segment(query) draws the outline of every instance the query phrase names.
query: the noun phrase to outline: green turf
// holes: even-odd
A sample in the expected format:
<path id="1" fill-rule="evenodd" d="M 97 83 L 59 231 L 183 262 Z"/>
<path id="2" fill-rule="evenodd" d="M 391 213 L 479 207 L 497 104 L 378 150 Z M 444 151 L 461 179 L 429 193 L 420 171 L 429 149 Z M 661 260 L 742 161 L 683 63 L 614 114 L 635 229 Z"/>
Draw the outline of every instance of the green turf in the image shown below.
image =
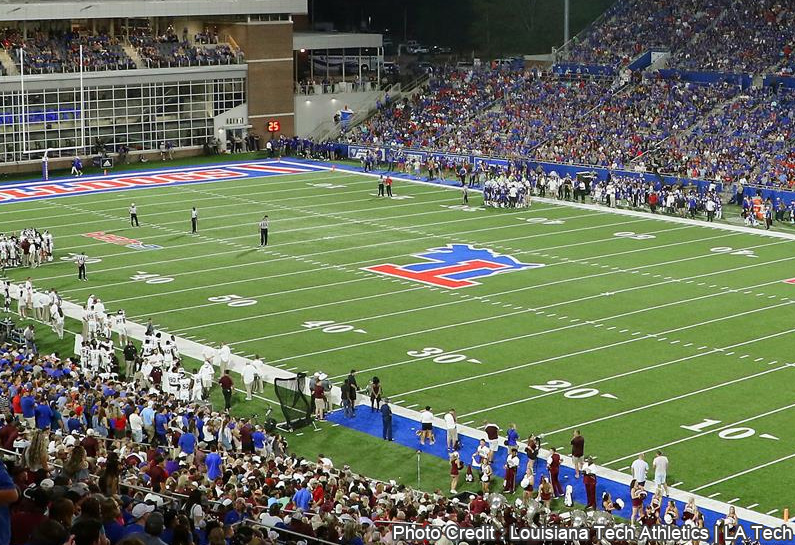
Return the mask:
<path id="1" fill-rule="evenodd" d="M 436 187 L 397 183 L 398 200 L 377 199 L 373 179 L 356 174 L 321 172 L 310 174 L 110 193 L 5 205 L 0 210 L 4 232 L 32 225 L 54 232 L 58 260 L 32 272 L 37 287 L 55 287 L 65 296 L 81 304 L 92 293 L 141 322 L 149 317 L 165 329 L 204 342 L 228 341 L 239 355 L 261 354 L 273 366 L 300 371 L 324 370 L 338 381 L 353 366 L 364 380 L 378 374 L 388 395 L 405 407 L 430 404 L 440 413 L 452 405 L 475 428 L 487 417 L 505 428 L 514 421 L 522 434 L 544 433 L 548 446 L 567 446 L 573 429 L 579 427 L 587 439 L 586 450 L 614 469 L 626 468 L 636 452 L 664 445 L 680 488 L 757 505 L 760 512 L 781 507 L 776 499 L 790 496 L 788 483 L 775 475 L 791 466 L 792 458 L 709 486 L 705 485 L 786 457 L 792 452 L 794 413 L 791 391 L 795 286 L 781 281 L 795 276 L 795 242 L 708 228 L 537 203 L 530 210 L 455 209 L 460 193 Z M 544 267 L 492 276 L 467 289 L 447 290 L 373 274 L 360 268 L 384 263 L 407 264 L 421 261 L 411 255 L 456 241 L 486 247 Z M 416 479 L 416 461 L 411 450 L 323 424 L 323 432 L 308 431 L 292 440 L 305 455 L 321 450 L 380 478 Z M 161 250 L 142 252 L 86 238 L 85 233 L 100 230 L 164 246 Z M 59 258 L 80 250 L 103 261 L 88 266 L 89 283 L 77 283 L 75 266 Z M 264 212 L 271 216 L 271 247 L 259 249 L 256 223 Z M 445 488 L 446 463 L 427 459 L 430 486 Z M 188 235 L 190 206 L 200 209 L 200 235 Z M 134 199 L 143 226 L 130 229 L 125 211 Z M 234 307 L 208 298 L 232 295 L 254 304 Z M 701 432 L 682 429 L 706 419 L 721 421 Z M 713 248 L 751 249 L 757 258 Z M 615 235 L 619 232 L 652 235 L 654 239 Z M 257 411 L 255 406 L 240 404 L 237 411 Z M 13 278 L 23 278 L 29 271 L 10 271 Z M 316 187 L 315 183 L 332 183 L 336 188 Z M 324 327 L 304 327 L 323 320 Z"/>

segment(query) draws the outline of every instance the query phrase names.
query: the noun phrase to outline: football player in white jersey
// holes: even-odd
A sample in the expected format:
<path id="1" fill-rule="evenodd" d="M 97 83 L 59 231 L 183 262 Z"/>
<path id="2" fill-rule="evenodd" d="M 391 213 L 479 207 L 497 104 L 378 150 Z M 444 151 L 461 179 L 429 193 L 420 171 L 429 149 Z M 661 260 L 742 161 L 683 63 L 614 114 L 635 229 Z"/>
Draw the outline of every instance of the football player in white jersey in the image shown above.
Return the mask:
<path id="1" fill-rule="evenodd" d="M 128 338 L 128 333 L 126 319 L 126 314 L 123 309 L 119 309 L 116 314 L 115 319 L 115 329 L 118 334 L 119 338 L 119 346 L 122 347 L 126 346 Z"/>

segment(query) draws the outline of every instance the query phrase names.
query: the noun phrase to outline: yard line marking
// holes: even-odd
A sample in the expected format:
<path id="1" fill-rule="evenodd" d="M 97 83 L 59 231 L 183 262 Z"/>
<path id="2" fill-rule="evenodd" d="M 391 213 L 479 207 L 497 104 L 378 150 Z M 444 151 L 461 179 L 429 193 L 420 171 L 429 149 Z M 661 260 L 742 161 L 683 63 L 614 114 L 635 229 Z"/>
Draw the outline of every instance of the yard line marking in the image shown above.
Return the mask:
<path id="1" fill-rule="evenodd" d="M 375 247 L 387 244 L 394 244 L 394 240 L 355 247 L 350 247 L 311 253 L 297 256 L 288 256 L 280 259 L 272 260 L 271 262 L 305 258 L 312 256 L 351 250 L 355 250 Z M 195 259 L 195 255 L 184 258 L 178 258 L 169 260 L 141 263 L 134 265 L 100 269 L 91 272 L 94 274 L 109 271 L 140 268 L 144 265 L 149 266 L 157 264 L 170 263 L 177 261 L 182 261 L 188 259 Z M 177 273 L 177 276 L 184 276 L 190 274 L 198 274 L 204 272 L 225 268 L 225 269 L 248 266 L 251 263 L 242 263 L 235 265 L 230 265 L 213 269 L 206 269 L 195 271 L 188 271 L 181 273 Z M 72 274 L 65 274 L 49 277 L 42 277 L 37 280 L 41 281 L 72 277 Z M 467 231 L 467 234 L 503 228 L 507 226 L 497 226 L 481 229 Z M 308 242 L 324 240 L 321 238 L 293 242 L 284 244 L 281 246 L 296 244 L 304 245 Z M 516 238 L 523 239 L 531 238 L 553 234 L 563 233 L 567 231 L 559 231 L 554 233 L 529 235 Z M 189 246 L 195 244 L 205 244 L 216 243 L 219 241 L 209 238 L 203 241 L 187 244 L 182 246 Z M 456 235 L 432 235 L 436 238 L 446 238 L 450 240 L 456 240 Z M 107 287 L 130 284 L 131 280 L 104 285 Z M 206 257 L 211 257 L 215 255 L 224 255 L 236 252 L 221 252 L 203 256 Z M 78 291 L 90 290 L 92 288 L 75 288 L 67 291 L 73 292 Z M 404 239 L 404 241 L 417 240 L 420 238 L 427 238 L 427 234 L 420 237 Z M 264 250 L 265 255 L 274 255 L 274 250 Z M 594 226 L 577 229 L 575 230 L 592 230 Z M 129 255 L 129 251 L 125 252 L 113 255 Z M 392 257 L 405 257 L 405 254 L 400 254 Z M 248 235 L 234 238 L 251 238 Z M 184 231 L 178 231 L 177 234 L 184 235 Z M 600 240 L 594 240 L 589 243 L 598 243 Z M 492 243 L 479 243 L 479 245 L 487 245 Z M 651 250 L 655 248 L 644 248 L 644 250 Z M 258 246 L 251 246 L 257 250 Z M 559 263 L 547 266 L 563 264 Z M 151 227 L 158 227 L 152 224 Z M 602 240 L 612 240 L 612 238 Z M 583 243 L 578 243 L 575 245 L 580 245 Z M 604 227 L 611 226 L 606 224 Z M 685 242 L 675 243 L 682 244 Z"/>
<path id="2" fill-rule="evenodd" d="M 549 361 L 553 361 L 574 355 L 579 355 L 646 339 L 647 336 L 639 336 L 627 340 L 579 351 L 572 353 L 505 368 L 489 373 L 460 379 L 413 390 L 407 393 L 416 393 L 471 380 L 477 380 L 483 377 L 541 364 Z M 568 329 L 580 327 L 587 324 L 580 323 L 551 329 L 540 332 L 536 332 L 457 349 L 458 350 L 468 350 L 480 348 Z M 599 319 L 599 321 L 606 321 L 678 304 L 724 295 L 727 292 L 716 292 L 702 296 L 668 303 Z M 711 320 L 656 333 L 658 334 L 672 333 L 711 323 L 758 312 L 766 309 L 755 309 L 741 313 L 725 316 Z M 393 367 L 423 360 L 425 358 L 414 358 L 393 363 L 370 367 L 359 371 L 361 372 L 370 371 Z M 366 342 L 368 343 L 379 342 L 414 335 L 414 333 L 400 335 Z M 316 352 L 302 355 L 286 357 L 275 361 L 285 361 L 302 357 L 318 355 Z M 426 332 L 463 325 L 469 325 L 469 322 L 422 330 Z M 790 304 L 788 303 L 780 303 L 768 309 Z M 327 351 L 337 351 L 347 347 L 337 347 Z M 347 375 L 338 375 L 330 378 L 337 379 Z M 470 322 L 482 321 L 487 319 L 480 319 Z M 701 354 L 708 354 L 712 352 L 704 352 Z M 358 346 L 364 343 L 349 346 Z M 494 318 L 486 318 L 490 320 Z"/>
<path id="3" fill-rule="evenodd" d="M 575 279 L 569 278 L 562 280 L 539 285 L 530 286 L 516 290 L 512 290 L 510 292 L 520 291 L 527 289 L 533 289 L 554 284 L 565 283 L 586 278 L 605 275 L 614 274 L 614 273 L 609 272 L 599 274 L 576 278 Z M 677 263 L 693 259 L 699 259 L 703 257 L 707 257 L 709 256 L 699 255 L 701 256 L 696 256 L 682 260 L 676 260 L 637 267 L 638 268 L 642 268 L 652 266 L 659 266 L 671 263 Z M 602 257 L 609 257 L 617 255 L 623 255 L 623 254 L 636 252 L 640 250 L 646 251 L 647 250 L 658 249 L 662 247 L 658 245 L 659 246 L 642 249 L 638 249 L 610 254 L 606 255 Z M 210 286 L 199 286 L 179 291 L 187 291 L 191 289 L 203 289 Z M 238 266 L 248 266 L 245 263 L 240 265 L 233 265 L 229 267 L 219 267 L 225 269 Z M 227 282 L 221 285 L 227 285 L 234 283 L 240 282 L 243 280 L 237 280 L 239 281 Z M 191 274 L 196 271 L 189 271 L 185 273 L 177 273 L 181 276 L 187 274 Z M 367 245 L 352 249 L 359 249 L 368 247 L 372 245 Z M 663 246 L 668 246 L 689 242 L 687 241 L 684 242 L 671 244 Z M 162 293 L 161 295 L 166 295 L 170 293 L 174 293 L 174 291 Z M 549 266 L 559 265 L 559 263 L 548 265 Z M 706 275 L 699 275 L 702 276 L 707 276 L 714 273 L 709 273 Z M 199 272 L 207 272 L 208 268 L 203 271 L 197 271 Z M 182 259 L 170 260 L 173 261 L 177 261 Z M 358 262 L 361 263 L 366 263 L 371 261 L 367 261 L 365 262 Z M 402 255 L 391 257 L 401 257 Z M 732 270 L 722 271 L 724 272 L 728 272 Z M 63 275 L 67 277 L 72 275 Z M 773 244 L 777 244 L 780 242 L 772 243 Z M 709 254 L 713 256 L 717 254 Z M 129 268 L 127 267 L 119 267 L 122 268 Z M 502 292 L 505 293 L 511 293 L 509 292 Z M 279 260 L 273 260 L 274 262 Z M 301 271 L 302 273 L 307 271 Z M 145 296 L 139 296 L 140 298 Z M 215 285 L 211 287 L 218 286 Z"/>
<path id="4" fill-rule="evenodd" d="M 706 484 L 693 489 L 691 492 L 697 492 L 714 485 L 724 483 L 731 480 L 764 468 L 795 458 L 795 453 L 756 466 L 723 478 Z"/>
<path id="5" fill-rule="evenodd" d="M 741 355 L 739 359 L 744 359 L 750 357 L 748 356 L 750 355 L 746 354 L 742 356 Z"/>
<path id="6" fill-rule="evenodd" d="M 239 318 L 197 325 L 189 327 L 175 329 L 171 332 L 182 332 L 228 324 L 274 316 L 331 306 L 339 305 L 344 302 L 352 302 L 371 299 L 405 293 L 425 289 L 420 286 L 415 286 L 410 288 L 400 290 L 384 292 L 362 297 L 347 299 L 340 301 L 336 300 L 325 303 L 296 308 L 292 308 L 281 311 L 277 311 L 269 313 L 246 316 Z"/>
<path id="7" fill-rule="evenodd" d="M 619 469 L 618 471 L 622 472 L 626 470 L 630 469 L 630 466 L 626 466 L 624 467 Z"/>
<path id="8" fill-rule="evenodd" d="M 761 357 L 759 358 L 757 358 L 753 361 L 757 362 L 761 361 L 765 358 Z"/>
<path id="9" fill-rule="evenodd" d="M 795 235 L 786 232 L 770 231 L 762 231 L 749 227 L 727 224 L 706 224 L 701 220 L 654 214 L 649 212 L 616 208 L 606 208 L 597 204 L 589 204 L 566 201 L 560 201 L 544 197 L 534 197 L 535 201 L 565 207 L 591 211 L 596 210 L 606 214 L 634 217 L 639 217 L 672 223 L 682 224 L 701 227 L 707 229 L 721 230 L 791 240 L 795 240 Z M 438 186 L 438 184 L 398 176 L 397 179 L 413 184 Z M 336 172 L 357 173 L 374 178 L 379 177 L 378 173 L 363 173 L 339 167 Z M 306 167 L 306 164 L 283 161 L 281 163 L 293 166 Z M 450 191 L 455 191 L 459 188 L 448 186 Z"/>
<path id="10" fill-rule="evenodd" d="M 407 409 L 409 409 L 419 406 L 419 404 L 415 404 L 417 403 L 410 405 L 406 406 Z"/>
<path id="11" fill-rule="evenodd" d="M 778 512 L 780 510 L 778 509 L 773 509 L 765 513 L 767 515 L 772 515 Z"/>
<path id="12" fill-rule="evenodd" d="M 675 483 L 671 486 L 673 487 L 674 487 L 674 488 L 679 486 L 683 484 L 683 483 L 684 482 L 680 481 Z"/>
<path id="13" fill-rule="evenodd" d="M 469 425 L 475 422 L 473 421 L 475 420 L 468 420 L 470 421 L 463 422 L 462 425 Z"/>
<path id="14" fill-rule="evenodd" d="M 769 416 L 795 408 L 795 403 L 788 405 L 730 423 L 717 428 L 701 432 L 676 440 L 646 450 L 640 451 L 606 462 L 601 465 L 608 466 L 620 462 L 632 459 L 636 457 L 641 453 L 656 449 L 660 449 L 679 444 L 728 429 L 762 418 Z M 750 377 L 754 377 L 766 374 L 769 372 L 758 373 Z M 785 369 L 789 366 L 785 365 L 773 371 Z M 736 379 L 732 382 L 739 382 L 746 379 Z"/>
<path id="15" fill-rule="evenodd" d="M 716 492 L 708 496 L 707 497 L 711 499 L 712 498 L 714 498 L 722 494 L 720 493 L 722 492 Z"/>
<path id="16" fill-rule="evenodd" d="M 693 345 L 695 343 L 689 342 L 685 344 L 684 343 L 683 347 L 688 347 Z"/>
<path id="17" fill-rule="evenodd" d="M 462 414 L 463 417 L 503 408 L 565 392 L 575 388 L 580 388 L 590 386 L 668 366 L 673 364 L 698 358 L 716 352 L 715 351 L 703 352 L 628 371 L 549 392 L 533 396 Z M 656 402 L 577 424 L 576 425 L 545 432 L 545 435 L 558 433 L 637 412 L 699 394 L 770 373 L 789 368 L 788 364 L 778 367 L 705 388 Z M 537 364 L 596 351 L 600 349 L 632 342 L 638 339 L 630 339 L 630 340 L 584 350 L 530 363 Z M 738 344 L 749 344 L 790 333 L 789 329 L 785 331 L 750 340 Z M 484 376 L 503 373 L 513 368 L 508 368 L 480 375 L 474 379 L 482 379 Z M 462 379 L 446 383 L 450 384 L 467 381 Z M 514 368 L 532 366 L 527 364 L 523 364 Z M 715 319 L 719 321 L 727 318 Z M 430 388 L 419 389 L 423 391 Z M 406 392 L 399 395 L 407 395 Z"/>
<path id="18" fill-rule="evenodd" d="M 732 504 L 736 502 L 739 501 L 740 498 L 734 498 L 730 500 L 725 503 Z"/>
<path id="19" fill-rule="evenodd" d="M 680 340 L 674 340 L 669 343 L 671 344 L 676 344 L 680 342 Z"/>
<path id="20" fill-rule="evenodd" d="M 746 509 L 753 509 L 757 507 L 758 507 L 759 503 L 754 503 L 746 507 Z"/>

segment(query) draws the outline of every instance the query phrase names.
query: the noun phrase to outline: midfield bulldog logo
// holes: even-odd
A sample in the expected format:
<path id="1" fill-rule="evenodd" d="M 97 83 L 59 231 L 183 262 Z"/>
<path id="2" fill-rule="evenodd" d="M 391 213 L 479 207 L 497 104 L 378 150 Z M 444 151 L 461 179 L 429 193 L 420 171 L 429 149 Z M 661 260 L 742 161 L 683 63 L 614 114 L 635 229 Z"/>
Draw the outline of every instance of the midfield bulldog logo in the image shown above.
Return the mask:
<path id="1" fill-rule="evenodd" d="M 428 253 L 414 254 L 414 256 L 430 261 L 402 266 L 387 264 L 366 267 L 362 269 L 376 273 L 411 280 L 438 287 L 453 289 L 475 286 L 481 283 L 473 280 L 501 273 L 512 272 L 533 268 L 543 267 L 543 264 L 534 263 L 528 264 L 519 262 L 511 256 L 501 255 L 489 249 L 480 249 L 464 244 L 449 244 L 445 247 L 429 249 Z"/>

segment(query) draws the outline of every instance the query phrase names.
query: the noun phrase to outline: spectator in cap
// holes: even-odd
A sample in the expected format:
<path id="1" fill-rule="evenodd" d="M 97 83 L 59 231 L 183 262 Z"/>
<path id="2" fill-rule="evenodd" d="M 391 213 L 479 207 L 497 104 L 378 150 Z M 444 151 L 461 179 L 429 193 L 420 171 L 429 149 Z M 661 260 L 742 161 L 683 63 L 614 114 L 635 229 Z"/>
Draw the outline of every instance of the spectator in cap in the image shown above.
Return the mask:
<path id="1" fill-rule="evenodd" d="M 126 527 L 125 530 L 124 537 L 137 533 L 144 533 L 146 521 L 154 510 L 154 506 L 144 503 L 137 503 L 132 510 L 132 514 L 133 522 Z"/>
<path id="2" fill-rule="evenodd" d="M 160 537 L 164 530 L 165 525 L 163 515 L 158 512 L 152 512 L 147 517 L 144 526 L 144 532 L 138 532 L 127 534 L 124 539 L 137 539 L 144 543 L 144 545 L 167 545 Z"/>

